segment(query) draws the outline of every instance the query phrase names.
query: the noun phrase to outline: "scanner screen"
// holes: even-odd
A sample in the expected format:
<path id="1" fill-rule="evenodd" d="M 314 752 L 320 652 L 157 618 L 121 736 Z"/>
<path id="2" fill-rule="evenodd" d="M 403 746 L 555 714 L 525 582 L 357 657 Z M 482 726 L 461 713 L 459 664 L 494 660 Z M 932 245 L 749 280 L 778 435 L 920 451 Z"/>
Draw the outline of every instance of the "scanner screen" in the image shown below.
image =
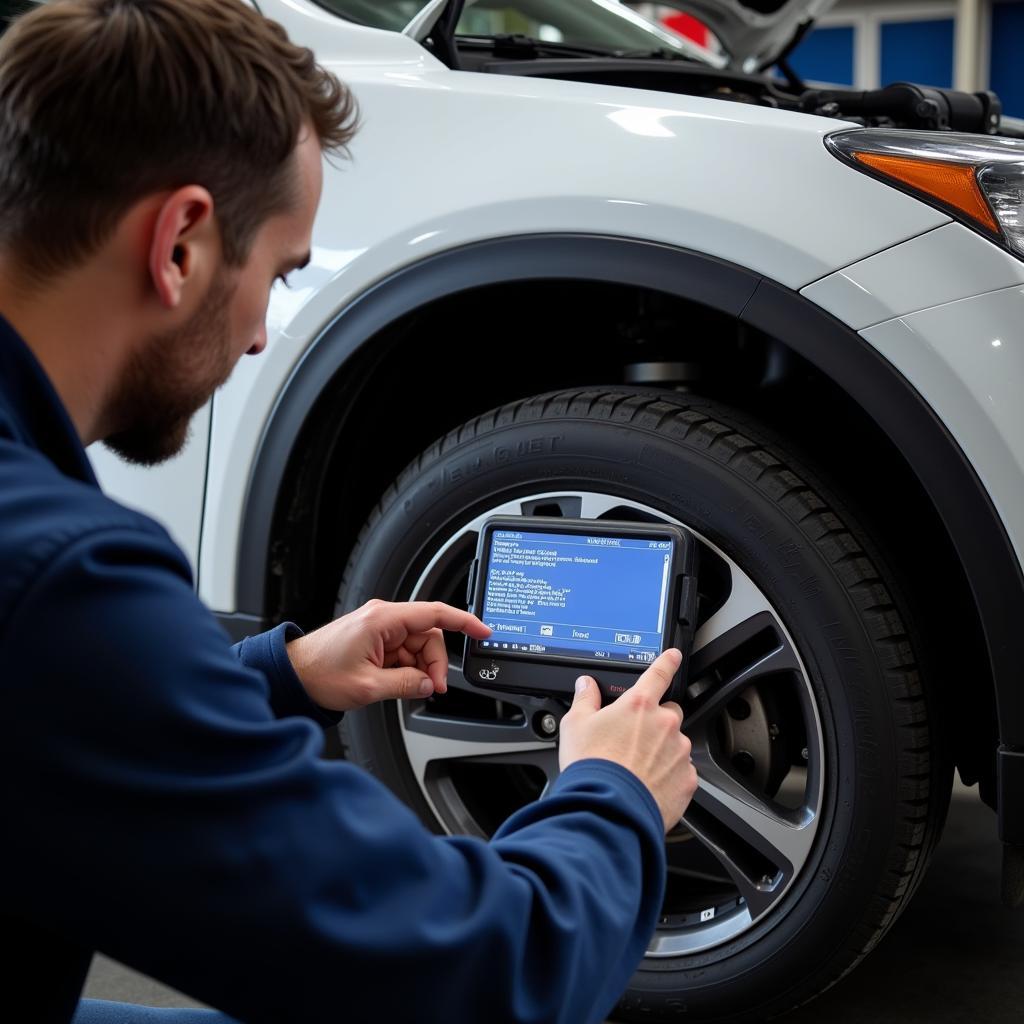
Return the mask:
<path id="1" fill-rule="evenodd" d="M 480 651 L 508 656 L 553 657 L 641 666 L 650 663 L 661 651 L 671 587 L 674 540 L 669 538 L 592 535 L 494 529 L 488 551 L 482 618 L 494 632 L 488 640 L 479 642 Z"/>

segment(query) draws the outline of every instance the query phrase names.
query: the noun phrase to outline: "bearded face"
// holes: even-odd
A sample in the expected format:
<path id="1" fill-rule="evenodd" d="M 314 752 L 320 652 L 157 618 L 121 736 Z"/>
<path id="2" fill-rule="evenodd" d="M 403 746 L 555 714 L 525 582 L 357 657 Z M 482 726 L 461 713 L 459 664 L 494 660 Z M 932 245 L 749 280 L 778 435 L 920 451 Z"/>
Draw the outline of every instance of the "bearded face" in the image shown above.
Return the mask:
<path id="1" fill-rule="evenodd" d="M 142 465 L 153 465 L 173 457 L 185 446 L 192 417 L 228 378 L 236 361 L 230 335 L 229 306 L 237 285 L 223 268 L 211 282 L 205 298 L 194 315 L 178 329 L 153 336 L 135 350 L 113 392 L 109 407 L 111 421 L 117 429 L 105 439 L 106 445 L 127 461 Z"/>

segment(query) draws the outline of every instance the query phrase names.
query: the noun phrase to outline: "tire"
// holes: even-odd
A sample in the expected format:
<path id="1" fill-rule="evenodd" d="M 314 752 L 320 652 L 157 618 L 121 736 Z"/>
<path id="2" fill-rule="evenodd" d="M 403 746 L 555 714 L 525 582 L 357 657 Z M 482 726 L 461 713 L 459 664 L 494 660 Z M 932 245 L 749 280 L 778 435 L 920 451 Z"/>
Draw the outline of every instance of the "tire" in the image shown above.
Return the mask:
<path id="1" fill-rule="evenodd" d="M 350 557 L 338 594 L 339 614 L 372 598 L 437 598 L 465 607 L 466 576 L 475 541 L 473 525 L 492 512 L 678 521 L 702 543 L 700 626 L 690 666 L 689 714 L 709 700 L 703 733 L 692 737 L 702 787 L 684 821 L 667 839 L 670 870 L 663 920 L 614 1015 L 621 1020 L 755 1021 L 777 1015 L 812 998 L 850 970 L 893 924 L 922 877 L 948 808 L 951 774 L 891 573 L 829 484 L 791 452 L 793 446 L 717 402 L 650 388 L 615 387 L 545 394 L 493 410 L 446 435 L 406 468 L 375 508 Z M 457 673 L 461 647 L 453 637 L 449 696 L 400 706 L 393 702 L 345 716 L 347 755 L 381 778 L 435 830 L 488 834 L 515 808 L 536 797 L 556 770 L 554 743 L 539 731 L 540 711 L 564 711 L 559 705 L 469 691 Z M 721 686 L 741 678 L 750 684 L 723 704 Z"/>

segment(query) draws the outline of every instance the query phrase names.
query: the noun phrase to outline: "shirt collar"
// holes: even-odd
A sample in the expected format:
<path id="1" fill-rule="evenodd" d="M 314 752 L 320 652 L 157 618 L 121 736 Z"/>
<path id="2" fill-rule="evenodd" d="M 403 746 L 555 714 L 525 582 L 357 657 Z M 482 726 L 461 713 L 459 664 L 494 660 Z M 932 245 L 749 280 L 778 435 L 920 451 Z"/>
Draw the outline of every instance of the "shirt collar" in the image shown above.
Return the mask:
<path id="1" fill-rule="evenodd" d="M 38 450 L 46 456 L 67 476 L 98 486 L 97 480 L 70 416 L 45 371 L 27 344 L 5 318 L 0 315 L 0 420 L 7 419 L 17 440 Z"/>

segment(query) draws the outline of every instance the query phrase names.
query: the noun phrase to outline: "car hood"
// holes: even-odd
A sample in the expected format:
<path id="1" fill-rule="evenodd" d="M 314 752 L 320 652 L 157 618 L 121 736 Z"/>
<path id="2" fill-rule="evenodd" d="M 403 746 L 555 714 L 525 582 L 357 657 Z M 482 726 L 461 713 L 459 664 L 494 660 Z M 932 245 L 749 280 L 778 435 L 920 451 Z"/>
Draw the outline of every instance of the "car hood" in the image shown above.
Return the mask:
<path id="1" fill-rule="evenodd" d="M 837 0 L 659 0 L 660 4 L 694 16 L 713 32 L 723 49 L 727 66 L 734 70 L 746 73 L 756 72 L 769 67 L 788 52 L 819 16 L 833 7 Z M 404 33 L 419 41 L 425 40 L 437 27 L 448 23 L 447 30 L 451 33 L 464 4 L 463 0 L 429 0 L 405 27 Z M 607 5 L 610 0 L 594 0 Z"/>
<path id="2" fill-rule="evenodd" d="M 836 0 L 658 0 L 661 4 L 692 15 L 702 22 L 715 34 L 727 56 L 731 69 L 749 73 L 769 67 L 792 47 L 817 18 L 835 5 Z"/>

